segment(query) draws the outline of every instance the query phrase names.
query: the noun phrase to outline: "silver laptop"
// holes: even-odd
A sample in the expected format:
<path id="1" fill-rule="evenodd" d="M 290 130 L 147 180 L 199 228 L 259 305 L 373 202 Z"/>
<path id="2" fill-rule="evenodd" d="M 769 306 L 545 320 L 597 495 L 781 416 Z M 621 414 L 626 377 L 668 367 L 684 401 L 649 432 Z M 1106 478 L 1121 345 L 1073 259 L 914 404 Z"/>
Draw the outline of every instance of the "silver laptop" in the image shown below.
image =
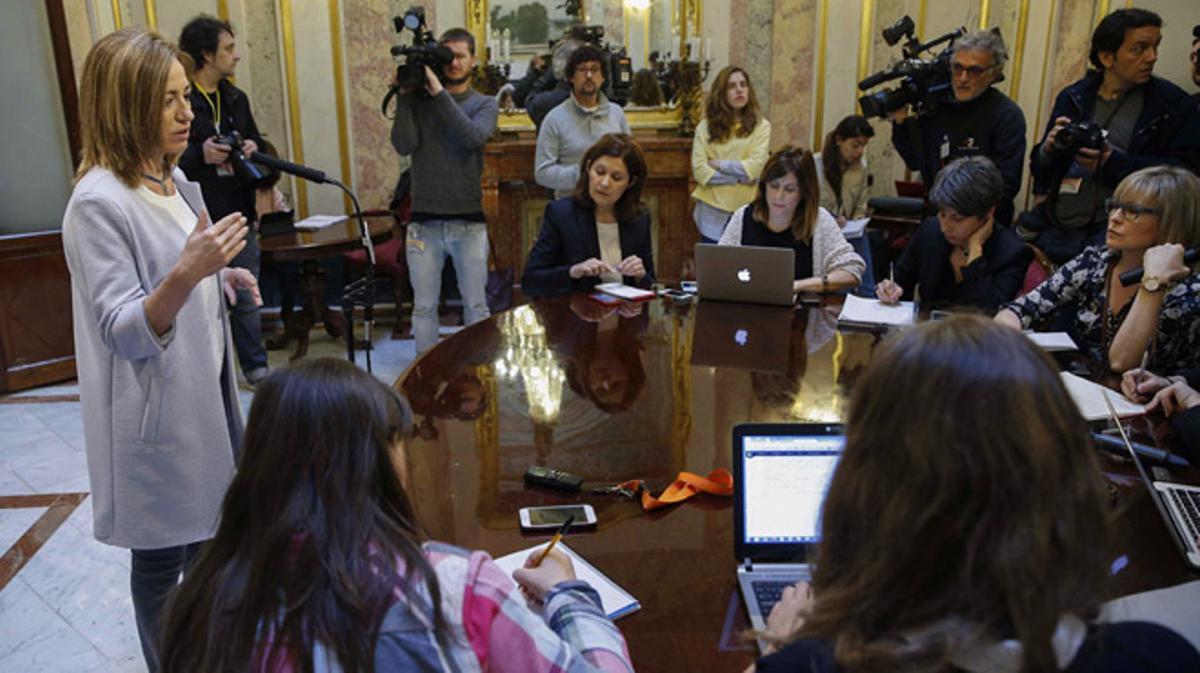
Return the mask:
<path id="1" fill-rule="evenodd" d="M 1193 569 L 1200 569 L 1200 487 L 1152 479 L 1141 462 L 1141 457 L 1130 441 L 1121 422 L 1117 416 L 1106 391 L 1104 397 L 1109 409 L 1111 418 L 1119 430 L 1122 439 L 1142 480 L 1145 484 L 1155 505 L 1186 560 Z"/>
<path id="2" fill-rule="evenodd" d="M 739 584 L 752 628 L 765 631 L 766 618 L 786 587 L 811 576 L 807 556 L 811 547 L 819 540 L 820 513 L 826 492 L 844 445 L 843 427 L 839 425 L 813 424 L 740 424 L 733 429 L 733 457 L 735 502 L 734 543 Z"/>
<path id="3" fill-rule="evenodd" d="M 696 244 L 695 253 L 698 293 L 701 299 L 780 305 L 791 305 L 795 303 L 794 280 L 794 250 L 790 248 L 747 246 L 724 246 L 712 244 Z"/>

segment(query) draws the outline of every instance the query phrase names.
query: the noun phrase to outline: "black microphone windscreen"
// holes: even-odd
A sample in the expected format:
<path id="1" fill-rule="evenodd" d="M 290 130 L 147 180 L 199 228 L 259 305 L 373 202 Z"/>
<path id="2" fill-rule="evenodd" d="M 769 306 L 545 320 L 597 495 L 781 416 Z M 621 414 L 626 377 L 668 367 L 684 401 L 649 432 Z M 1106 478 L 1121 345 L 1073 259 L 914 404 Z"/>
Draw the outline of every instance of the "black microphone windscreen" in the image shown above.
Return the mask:
<path id="1" fill-rule="evenodd" d="M 256 152 L 249 158 L 253 161 L 274 168 L 279 171 L 294 175 L 316 183 L 324 183 L 328 181 L 324 172 L 304 166 L 300 165 L 266 154 Z"/>
<path id="2" fill-rule="evenodd" d="M 1130 286 L 1141 282 L 1144 274 L 1144 267 L 1138 267 L 1120 274 L 1119 279 L 1123 286 Z M 1200 249 L 1187 249 L 1184 254 L 1184 263 L 1189 266 L 1195 264 L 1200 258 Z"/>

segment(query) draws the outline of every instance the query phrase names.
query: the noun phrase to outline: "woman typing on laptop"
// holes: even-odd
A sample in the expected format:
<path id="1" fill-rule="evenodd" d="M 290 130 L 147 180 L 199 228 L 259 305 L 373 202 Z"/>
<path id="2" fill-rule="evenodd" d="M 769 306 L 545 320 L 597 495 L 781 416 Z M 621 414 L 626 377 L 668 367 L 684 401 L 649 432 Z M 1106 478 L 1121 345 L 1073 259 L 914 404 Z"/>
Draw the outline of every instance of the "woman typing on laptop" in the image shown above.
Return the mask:
<path id="1" fill-rule="evenodd" d="M 584 155 L 579 179 L 574 194 L 547 204 L 538 238 L 530 251 L 522 278 L 522 289 L 529 297 L 549 296 L 589 290 L 601 283 L 615 282 L 649 288 L 654 279 L 649 213 L 639 198 L 646 179 L 646 165 L 640 146 L 628 135 L 611 133 L 603 136 Z"/>
<path id="2" fill-rule="evenodd" d="M 735 210 L 718 244 L 791 248 L 795 251 L 794 292 L 830 292 L 854 288 L 859 284 L 866 265 L 842 235 L 834 217 L 819 205 L 819 191 L 813 154 L 807 150 L 789 146 L 773 154 L 764 167 L 754 202 Z"/>
<path id="3" fill-rule="evenodd" d="M 757 671 L 1059 671 L 1200 671 L 1200 654 L 1179 635 L 1162 626 L 1141 622 L 1095 623 L 1110 573 L 1107 497 L 1086 424 L 1062 384 L 1049 357 L 1018 331 L 1002 329 L 981 316 L 962 315 L 915 326 L 888 344 L 857 383 L 846 424 L 846 444 L 822 507 L 821 531 L 811 585 L 801 583 L 786 590 L 766 623 L 778 650 L 757 661 Z"/>

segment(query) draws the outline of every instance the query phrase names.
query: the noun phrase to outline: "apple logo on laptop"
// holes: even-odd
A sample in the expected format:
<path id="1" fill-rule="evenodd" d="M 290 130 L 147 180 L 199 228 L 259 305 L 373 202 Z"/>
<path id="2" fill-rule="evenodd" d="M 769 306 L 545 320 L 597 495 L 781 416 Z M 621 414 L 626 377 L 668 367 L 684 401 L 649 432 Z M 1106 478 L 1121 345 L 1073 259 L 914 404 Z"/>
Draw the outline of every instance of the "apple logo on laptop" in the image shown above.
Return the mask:
<path id="1" fill-rule="evenodd" d="M 737 273 L 737 278 L 740 282 L 747 283 L 751 281 L 751 271 L 747 268 L 741 268 Z"/>
<path id="2" fill-rule="evenodd" d="M 748 333 L 746 329 L 737 329 L 734 335 L 734 339 L 735 343 L 739 346 L 745 346 L 748 341 Z"/>

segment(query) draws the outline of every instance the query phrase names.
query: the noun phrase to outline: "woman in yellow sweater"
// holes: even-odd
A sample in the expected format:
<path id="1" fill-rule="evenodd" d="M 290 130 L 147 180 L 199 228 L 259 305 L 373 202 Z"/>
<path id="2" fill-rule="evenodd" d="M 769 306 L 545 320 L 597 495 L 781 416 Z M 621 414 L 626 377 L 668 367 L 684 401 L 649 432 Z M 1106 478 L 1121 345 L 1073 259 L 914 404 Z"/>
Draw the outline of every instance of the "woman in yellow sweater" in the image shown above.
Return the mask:
<path id="1" fill-rule="evenodd" d="M 736 66 L 726 66 L 716 77 L 707 101 L 706 116 L 695 129 L 691 166 L 698 186 L 691 195 L 696 201 L 693 215 L 701 236 L 701 242 L 714 243 L 719 239 L 731 213 L 755 198 L 757 180 L 769 155 L 770 123 L 761 116 L 757 100 L 747 72 Z"/>

